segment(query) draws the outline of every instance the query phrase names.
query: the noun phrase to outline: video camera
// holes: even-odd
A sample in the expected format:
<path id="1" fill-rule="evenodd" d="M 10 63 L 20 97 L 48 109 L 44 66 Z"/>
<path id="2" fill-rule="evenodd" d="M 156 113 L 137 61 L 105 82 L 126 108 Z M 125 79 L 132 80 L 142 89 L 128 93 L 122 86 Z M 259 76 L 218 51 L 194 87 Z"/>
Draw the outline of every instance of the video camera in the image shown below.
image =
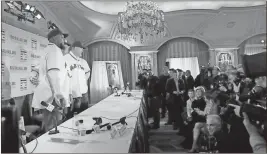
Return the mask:
<path id="1" fill-rule="evenodd" d="M 138 80 L 136 83 L 136 86 L 139 86 L 141 89 L 145 89 L 147 82 L 147 78 L 149 75 L 149 73 L 148 72 L 145 72 L 140 74 L 139 73 Z"/>

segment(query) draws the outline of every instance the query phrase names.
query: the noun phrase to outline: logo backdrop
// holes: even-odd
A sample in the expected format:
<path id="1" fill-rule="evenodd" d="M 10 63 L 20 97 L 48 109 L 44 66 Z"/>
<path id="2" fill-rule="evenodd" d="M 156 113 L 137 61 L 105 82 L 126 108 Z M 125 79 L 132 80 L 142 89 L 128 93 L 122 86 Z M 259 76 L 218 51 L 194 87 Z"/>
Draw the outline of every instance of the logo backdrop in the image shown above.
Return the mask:
<path id="1" fill-rule="evenodd" d="M 2 36 L 1 38 L 2 46 L 1 50 L 2 56 L 1 65 L 1 69 L 2 77 L 1 75 L 2 83 L 2 99 L 8 99 L 13 97 L 17 97 L 33 93 L 35 86 L 30 82 L 30 78 L 33 72 L 32 71 L 35 67 L 35 66 L 39 65 L 40 60 L 45 54 L 44 50 L 47 46 L 48 42 L 47 38 L 36 35 L 17 28 L 4 23 L 2 23 L 2 27 L 1 32 Z"/>

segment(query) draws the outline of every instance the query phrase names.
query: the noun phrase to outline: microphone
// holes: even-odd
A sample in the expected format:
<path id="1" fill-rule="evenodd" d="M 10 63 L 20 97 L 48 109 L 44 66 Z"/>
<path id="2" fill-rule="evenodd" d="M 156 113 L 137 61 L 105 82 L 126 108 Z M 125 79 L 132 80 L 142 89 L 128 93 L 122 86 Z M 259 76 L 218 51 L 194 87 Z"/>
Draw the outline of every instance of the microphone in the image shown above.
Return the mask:
<path id="1" fill-rule="evenodd" d="M 55 111 L 55 109 L 59 109 L 59 107 L 56 107 L 51 104 L 45 103 L 47 102 L 42 101 L 41 104 L 41 105 L 45 106 L 47 110 L 51 112 Z M 55 122 L 55 130 L 48 131 L 50 132 L 48 134 L 50 135 L 59 133 L 59 130 L 57 128 L 58 123 L 57 122 L 57 117 L 53 116 L 53 118 Z M 59 112 L 63 117 L 64 115 L 64 114 L 60 112 Z"/>

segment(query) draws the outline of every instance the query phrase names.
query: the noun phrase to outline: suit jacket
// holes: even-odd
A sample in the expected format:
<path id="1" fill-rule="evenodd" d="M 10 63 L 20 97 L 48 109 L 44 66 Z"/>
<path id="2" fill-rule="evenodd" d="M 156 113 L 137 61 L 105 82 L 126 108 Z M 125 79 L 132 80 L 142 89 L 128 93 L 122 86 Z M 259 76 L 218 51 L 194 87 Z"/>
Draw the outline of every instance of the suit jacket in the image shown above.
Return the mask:
<path id="1" fill-rule="evenodd" d="M 187 78 L 185 78 L 185 82 L 187 91 L 190 89 L 194 89 L 194 82 L 195 82 L 193 77 L 191 75 Z"/>
<path id="2" fill-rule="evenodd" d="M 170 98 L 168 98 L 168 101 L 170 101 L 174 103 L 177 102 L 182 101 L 182 95 L 178 95 L 178 96 L 172 93 L 175 91 L 177 91 L 176 85 L 174 80 L 175 79 L 171 78 L 167 80 L 166 86 L 165 88 L 167 93 L 170 93 Z M 185 90 L 185 86 L 183 81 L 180 78 L 178 81 L 178 86 L 180 91 Z"/>
<path id="3" fill-rule="evenodd" d="M 149 77 L 147 81 L 147 93 L 148 97 L 152 97 L 159 96 L 161 95 L 161 91 L 160 87 L 159 78 L 156 76 L 153 75 Z"/>
<path id="4" fill-rule="evenodd" d="M 167 81 L 170 77 L 168 74 L 168 76 L 164 75 L 160 75 L 159 78 L 160 88 L 161 92 L 165 98 L 166 94 L 166 89 L 165 89 Z"/>

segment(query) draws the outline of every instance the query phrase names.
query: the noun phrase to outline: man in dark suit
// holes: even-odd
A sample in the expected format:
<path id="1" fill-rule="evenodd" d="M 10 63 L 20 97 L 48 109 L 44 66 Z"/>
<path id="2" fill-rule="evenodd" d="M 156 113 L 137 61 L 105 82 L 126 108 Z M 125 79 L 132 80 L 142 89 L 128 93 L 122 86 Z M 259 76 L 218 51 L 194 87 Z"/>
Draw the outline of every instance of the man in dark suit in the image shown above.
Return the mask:
<path id="1" fill-rule="evenodd" d="M 190 70 L 186 70 L 184 77 L 185 89 L 184 98 L 184 102 L 186 102 L 189 98 L 187 94 L 188 94 L 188 90 L 190 89 L 194 89 L 194 79 L 191 74 L 191 71 Z"/>
<path id="2" fill-rule="evenodd" d="M 187 89 L 194 89 L 194 79 L 191 74 L 191 71 L 189 70 L 187 70 L 185 74 L 185 82 Z"/>
<path id="3" fill-rule="evenodd" d="M 179 69 L 176 70 L 172 69 L 171 70 L 173 74 L 173 77 L 167 80 L 166 87 L 167 96 L 168 106 L 169 106 L 168 109 L 170 113 L 169 118 L 170 118 L 167 124 L 170 122 L 174 123 L 173 124 L 173 129 L 176 130 L 177 130 L 179 126 L 180 128 L 183 127 L 183 122 L 181 114 L 182 112 L 182 107 L 184 106 L 184 102 L 183 101 L 182 96 L 185 91 L 185 87 L 184 83 L 180 77 L 181 77 L 181 72 L 183 72 Z"/>
<path id="4" fill-rule="evenodd" d="M 169 72 L 168 74 L 169 68 L 166 66 L 164 66 L 163 70 L 163 74 L 159 76 L 159 80 L 161 93 L 162 98 L 161 101 L 161 114 L 162 118 L 164 118 L 166 113 L 166 92 L 165 88 L 167 81 L 170 77 Z"/>
<path id="5" fill-rule="evenodd" d="M 194 87 L 196 87 L 203 86 L 205 75 L 205 70 L 206 70 L 205 66 L 201 66 L 200 73 L 201 74 L 197 75 L 196 79 L 195 77 Z"/>
<path id="6" fill-rule="evenodd" d="M 147 86 L 147 92 L 148 100 L 150 108 L 150 111 L 154 121 L 153 121 L 151 129 L 158 129 L 160 126 L 160 111 L 159 113 L 161 98 L 160 100 L 161 93 L 159 79 L 157 76 L 151 75 L 150 77 L 149 75 Z"/>

